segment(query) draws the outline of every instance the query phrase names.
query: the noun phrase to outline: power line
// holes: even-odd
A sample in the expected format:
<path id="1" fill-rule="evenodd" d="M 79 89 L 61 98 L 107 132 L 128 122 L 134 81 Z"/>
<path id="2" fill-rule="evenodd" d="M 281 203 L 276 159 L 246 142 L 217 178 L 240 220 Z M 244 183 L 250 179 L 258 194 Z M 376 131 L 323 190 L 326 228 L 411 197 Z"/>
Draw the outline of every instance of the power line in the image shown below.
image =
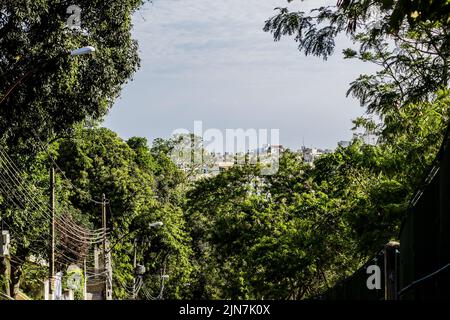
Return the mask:
<path id="1" fill-rule="evenodd" d="M 5 170 L 0 173 L 0 179 L 1 181 L 0 188 L 8 201 L 19 208 L 27 208 L 30 204 L 40 215 L 32 218 L 32 223 L 29 214 L 24 219 L 29 225 L 33 225 L 39 218 L 44 218 L 44 220 L 49 218 L 48 210 L 48 206 L 42 204 L 34 195 L 30 194 L 31 190 L 29 186 L 21 178 L 17 168 L 8 156 L 0 148 L 0 158 L 2 166 Z M 55 221 L 62 238 L 68 238 L 72 240 L 72 245 L 83 245 L 87 250 L 92 243 L 97 243 L 99 238 L 95 239 L 94 237 L 80 236 L 80 232 L 87 234 L 95 234 L 95 233 L 74 223 L 71 217 L 67 217 L 60 215 Z M 70 246 L 61 241 L 57 245 L 62 248 L 57 250 L 58 260 L 60 264 L 71 264 L 79 261 L 83 258 L 83 254 L 78 251 L 73 250 Z M 76 258 L 71 258 L 62 253 L 69 250 Z M 30 252 L 36 253 L 39 257 L 42 253 L 28 248 Z M 39 237 L 45 243 L 49 241 L 40 234 L 36 241 Z M 102 237 L 104 234 L 96 232 L 96 237 Z M 15 232 L 17 231 L 8 224 L 10 230 Z"/>
<path id="2" fill-rule="evenodd" d="M 23 189 L 22 194 L 25 198 L 29 197 L 34 203 L 36 205 L 42 210 L 42 206 L 49 211 L 51 211 L 51 209 L 47 203 L 41 204 L 31 195 L 30 196 L 30 191 L 27 191 L 26 185 L 20 177 L 20 173 L 18 171 L 17 167 L 14 168 L 14 163 L 9 158 L 7 154 L 5 154 L 0 148 L 0 151 L 9 163 L 13 167 L 14 173 L 8 166 L 8 162 L 3 162 L 7 165 L 6 168 L 6 172 L 12 181 L 20 190 Z M 99 238 L 103 236 L 103 232 L 102 229 L 93 230 L 93 231 L 83 228 L 71 221 L 68 221 L 68 218 L 63 215 L 61 217 L 65 223 L 73 227 L 78 231 L 87 235 L 92 235 L 92 238 Z M 47 217 L 50 217 L 50 214 L 44 210 L 43 212 L 47 214 Z M 65 225 L 61 225 L 59 226 L 65 228 Z M 0 156 L 0 160 L 4 160 Z M 12 176 L 9 174 L 11 172 Z"/>

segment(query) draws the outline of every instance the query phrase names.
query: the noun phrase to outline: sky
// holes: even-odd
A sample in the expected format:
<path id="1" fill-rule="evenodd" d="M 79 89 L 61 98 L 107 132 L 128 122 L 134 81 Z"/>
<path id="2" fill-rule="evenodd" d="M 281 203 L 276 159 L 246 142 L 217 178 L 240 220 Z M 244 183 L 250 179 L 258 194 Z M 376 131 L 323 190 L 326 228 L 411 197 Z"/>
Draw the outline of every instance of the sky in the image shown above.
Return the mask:
<path id="1" fill-rule="evenodd" d="M 286 0 L 154 0 L 152 4 L 147 4 L 133 16 L 133 37 L 139 41 L 141 62 L 141 68 L 124 88 L 120 97 L 106 118 L 103 125 L 115 131 L 124 139 L 134 136 L 146 137 L 150 142 L 157 138 L 169 138 L 176 129 L 194 130 L 194 121 L 202 121 L 203 129 L 217 129 L 223 131 L 230 129 L 279 130 L 280 143 L 294 150 L 304 146 L 335 149 L 338 141 L 352 138 L 352 120 L 365 112 L 353 98 L 345 98 L 349 83 L 363 73 L 370 72 L 370 66 L 357 61 L 343 60 L 341 51 L 353 44 L 343 37 L 338 39 L 335 55 L 326 61 L 312 56 L 306 57 L 297 50 L 297 45 L 292 38 L 286 38 L 279 42 L 274 42 L 271 34 L 263 32 L 264 21 L 275 14 L 274 7 L 287 5 Z M 334 4 L 336 0 L 307 0 L 290 7 L 304 11 L 326 4 Z"/>

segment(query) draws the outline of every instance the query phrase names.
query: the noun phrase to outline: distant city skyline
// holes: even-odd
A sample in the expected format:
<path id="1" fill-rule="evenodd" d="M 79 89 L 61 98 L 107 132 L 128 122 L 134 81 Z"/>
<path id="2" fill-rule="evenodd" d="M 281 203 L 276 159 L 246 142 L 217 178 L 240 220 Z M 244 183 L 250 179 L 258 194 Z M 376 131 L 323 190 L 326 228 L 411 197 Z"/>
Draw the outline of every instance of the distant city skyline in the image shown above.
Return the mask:
<path id="1" fill-rule="evenodd" d="M 105 119 L 104 126 L 110 128 L 126 139 L 132 136 L 142 136 L 148 138 L 150 144 L 154 138 L 168 138 L 176 129 L 183 128 L 193 132 L 194 121 L 201 120 L 206 128 L 229 129 L 280 129 L 280 144 L 292 149 L 299 149 L 303 145 L 320 148 L 335 148 L 339 140 L 350 140 L 352 136 L 352 120 L 365 112 L 356 100 L 344 97 L 350 82 L 359 76 L 362 69 L 370 72 L 371 66 L 355 61 L 343 61 L 341 50 L 352 44 L 346 39 L 340 37 L 335 55 L 327 61 L 314 57 L 306 57 L 298 51 L 294 40 L 289 38 L 275 43 L 271 35 L 262 31 L 265 20 L 274 14 L 274 7 L 287 5 L 286 0 L 249 0 L 245 1 L 235 0 L 222 1 L 208 0 L 156 0 L 146 5 L 134 15 L 133 35 L 139 42 L 142 65 L 132 81 L 125 86 L 121 97 Z M 297 2 L 296 7 L 304 10 L 327 4 L 335 4 L 334 0 Z"/>

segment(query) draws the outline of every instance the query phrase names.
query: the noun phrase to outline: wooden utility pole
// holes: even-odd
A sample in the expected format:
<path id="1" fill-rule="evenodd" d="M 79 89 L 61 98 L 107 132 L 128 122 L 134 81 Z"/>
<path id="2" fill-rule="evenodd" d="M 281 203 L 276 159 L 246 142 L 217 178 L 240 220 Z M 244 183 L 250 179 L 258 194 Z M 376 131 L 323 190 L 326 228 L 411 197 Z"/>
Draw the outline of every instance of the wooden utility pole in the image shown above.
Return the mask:
<path id="1" fill-rule="evenodd" d="M 2 273 L 4 277 L 4 288 L 0 287 L 0 290 L 4 289 L 4 291 L 7 296 L 11 296 L 10 283 L 11 269 L 9 248 L 10 244 L 10 236 L 8 231 L 3 230 L 3 225 L 1 229 L 0 248 L 0 258 L 3 258 L 2 265 L 0 265 L 0 269 L 2 269 L 1 275 Z"/>
<path id="2" fill-rule="evenodd" d="M 106 232 L 107 228 L 106 219 L 106 207 L 105 194 L 103 194 L 102 197 L 102 221 L 103 239 L 103 249 L 105 255 L 106 253 Z"/>
<path id="3" fill-rule="evenodd" d="M 102 222 L 103 240 L 102 244 L 103 254 L 103 270 L 105 278 L 104 287 L 103 291 L 104 299 L 105 301 L 107 298 L 107 287 L 108 287 L 107 283 L 108 281 L 107 270 L 106 243 L 106 209 L 105 198 L 105 194 L 102 194 Z"/>
<path id="4" fill-rule="evenodd" d="M 83 300 L 87 300 L 87 273 L 86 258 L 84 258 L 83 265 L 83 277 L 84 275 L 83 282 Z"/>
<path id="5" fill-rule="evenodd" d="M 104 295 L 104 300 L 112 300 L 112 278 L 111 261 L 111 257 L 108 246 L 107 239 L 107 231 L 106 208 L 106 197 L 104 193 L 102 196 L 102 218 L 103 240 L 103 252 L 104 272 L 105 276 Z"/>
<path id="6" fill-rule="evenodd" d="M 50 245 L 49 260 L 49 300 L 53 300 L 54 279 L 55 271 L 55 172 L 54 167 L 55 166 L 51 165 L 50 172 L 50 206 L 51 210 L 50 231 L 51 241 Z"/>
<path id="7" fill-rule="evenodd" d="M 398 300 L 398 284 L 397 286 L 398 281 L 397 277 L 398 273 L 398 263 L 397 259 L 398 253 L 397 253 L 400 249 L 400 245 L 398 242 L 390 241 L 385 247 L 384 263 L 385 275 L 385 300 Z"/>
<path id="8" fill-rule="evenodd" d="M 133 285 L 133 297 L 132 295 L 133 300 L 136 300 L 137 296 L 137 271 L 136 273 L 137 267 L 137 240 L 135 237 L 134 242 L 134 250 L 133 269 L 134 276 Z"/>

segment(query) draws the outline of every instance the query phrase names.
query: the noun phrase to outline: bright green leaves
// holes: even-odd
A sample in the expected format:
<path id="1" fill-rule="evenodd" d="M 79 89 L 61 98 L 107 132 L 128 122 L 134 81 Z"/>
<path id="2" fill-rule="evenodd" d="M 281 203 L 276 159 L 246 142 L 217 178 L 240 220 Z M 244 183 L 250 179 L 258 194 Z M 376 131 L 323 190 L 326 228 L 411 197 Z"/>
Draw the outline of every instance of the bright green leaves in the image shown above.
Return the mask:
<path id="1" fill-rule="evenodd" d="M 176 177 L 182 174 L 165 160 L 161 160 L 162 154 L 151 152 L 144 138 L 134 137 L 125 142 L 114 133 L 104 128 L 85 129 L 80 127 L 75 130 L 74 135 L 59 142 L 59 155 L 56 160 L 77 189 L 71 191 L 70 202 L 96 226 L 100 226 L 100 206 L 88 199 L 99 199 L 104 192 L 109 202 L 107 210 L 111 229 L 111 243 L 114 243 L 130 232 L 130 236 L 125 237 L 113 250 L 115 298 L 129 298 L 123 288 L 131 283 L 133 277 L 132 262 L 134 238 L 138 240 L 138 263 L 145 265 L 147 272 L 144 276 L 147 295 L 159 296 L 160 273 L 164 269 L 169 278 L 166 282 L 164 296 L 168 298 L 180 298 L 188 296 L 188 287 L 184 284 L 189 283 L 192 270 L 190 240 L 186 227 L 184 213 L 176 201 L 166 201 L 179 198 L 183 195 L 172 195 L 182 179 Z M 158 221 L 163 222 L 163 226 L 151 229 L 148 225 Z M 167 186 L 162 183 L 171 176 L 173 176 L 173 184 Z"/>

